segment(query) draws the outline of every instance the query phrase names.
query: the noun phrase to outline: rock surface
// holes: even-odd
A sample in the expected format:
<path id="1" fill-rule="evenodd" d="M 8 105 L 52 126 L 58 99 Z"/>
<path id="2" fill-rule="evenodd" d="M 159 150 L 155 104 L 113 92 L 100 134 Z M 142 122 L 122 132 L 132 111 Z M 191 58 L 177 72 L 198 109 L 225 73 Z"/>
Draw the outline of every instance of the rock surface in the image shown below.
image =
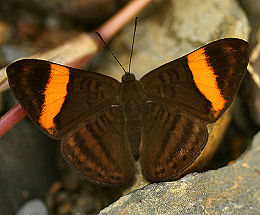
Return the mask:
<path id="1" fill-rule="evenodd" d="M 204 0 L 169 0 L 169 1 L 155 0 L 144 13 L 140 14 L 137 29 L 131 70 L 135 75 L 138 80 L 145 74 L 161 65 L 184 55 L 205 44 L 218 39 L 228 37 L 235 37 L 248 40 L 249 28 L 247 18 L 235 0 L 214 0 L 210 1 Z M 129 26 L 125 27 L 119 35 L 118 34 L 111 44 L 111 48 L 127 70 L 129 61 L 130 51 L 133 33 L 133 21 Z M 97 72 L 104 73 L 109 75 L 121 81 L 121 76 L 124 74 L 122 70 L 113 58 L 108 51 L 106 55 L 99 66 Z"/>
<path id="2" fill-rule="evenodd" d="M 20 208 L 16 214 L 17 215 L 47 215 L 47 209 L 42 200 L 38 199 L 34 199 L 27 202 Z"/>
<path id="3" fill-rule="evenodd" d="M 53 141 L 44 134 L 28 119 L 23 119 L 0 139 L 0 214 L 6 215 L 13 215 L 16 210 L 27 200 L 33 198 L 44 198 L 50 186 L 56 178 L 58 171 L 55 163 L 56 143 Z M 10 96 L 8 101 L 11 101 Z"/>
<path id="4" fill-rule="evenodd" d="M 221 210 L 221 214 L 260 214 L 260 164 L 259 160 L 260 156 L 260 131 L 255 137 L 251 149 L 233 164 L 229 166 L 216 170 L 209 171 L 204 173 L 194 173 L 183 178 L 178 181 L 154 184 L 149 185 L 122 197 L 110 206 L 101 211 L 99 215 L 120 214 L 170 214 L 219 214 Z"/>

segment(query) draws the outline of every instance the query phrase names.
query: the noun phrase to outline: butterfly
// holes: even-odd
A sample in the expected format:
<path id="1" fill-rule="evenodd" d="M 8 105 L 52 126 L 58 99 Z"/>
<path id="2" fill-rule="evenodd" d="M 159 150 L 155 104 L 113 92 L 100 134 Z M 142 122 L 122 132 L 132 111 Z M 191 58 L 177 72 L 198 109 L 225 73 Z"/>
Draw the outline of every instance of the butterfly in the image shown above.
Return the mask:
<path id="1" fill-rule="evenodd" d="M 122 82 L 101 74 L 76 69 L 43 60 L 27 59 L 16 61 L 7 67 L 7 72 L 10 88 L 15 96 L 34 123 L 40 127 L 50 137 L 61 140 L 61 150 L 65 158 L 91 181 L 98 184 L 108 186 L 120 186 L 130 184 L 135 179 L 135 161 L 139 159 L 141 164 L 143 177 L 152 182 L 167 181 L 176 179 L 180 173 L 190 166 L 200 154 L 207 142 L 208 134 L 207 125 L 216 121 L 225 111 L 229 107 L 237 92 L 245 73 L 248 62 L 248 43 L 240 39 L 232 38 L 227 38 L 212 42 L 182 57 L 165 64 L 144 75 L 138 82 L 133 73 L 127 72 L 122 76 Z"/>

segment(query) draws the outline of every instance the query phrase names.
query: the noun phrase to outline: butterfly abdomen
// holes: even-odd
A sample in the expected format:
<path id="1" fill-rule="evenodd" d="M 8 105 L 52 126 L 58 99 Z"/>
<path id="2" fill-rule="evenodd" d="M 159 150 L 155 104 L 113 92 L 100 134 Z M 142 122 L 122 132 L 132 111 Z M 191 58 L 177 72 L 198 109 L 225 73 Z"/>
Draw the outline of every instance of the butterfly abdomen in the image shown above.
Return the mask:
<path id="1" fill-rule="evenodd" d="M 130 145 L 131 151 L 136 161 L 138 159 L 139 155 L 139 148 L 141 140 L 141 128 L 143 117 L 143 112 L 145 101 L 145 95 L 143 87 L 141 83 L 135 79 L 134 75 L 130 73 L 128 78 L 127 75 L 123 76 L 122 81 L 122 83 L 119 90 L 120 91 L 119 96 L 120 103 L 123 110 L 124 117 L 125 121 L 125 127 L 129 145 Z"/>

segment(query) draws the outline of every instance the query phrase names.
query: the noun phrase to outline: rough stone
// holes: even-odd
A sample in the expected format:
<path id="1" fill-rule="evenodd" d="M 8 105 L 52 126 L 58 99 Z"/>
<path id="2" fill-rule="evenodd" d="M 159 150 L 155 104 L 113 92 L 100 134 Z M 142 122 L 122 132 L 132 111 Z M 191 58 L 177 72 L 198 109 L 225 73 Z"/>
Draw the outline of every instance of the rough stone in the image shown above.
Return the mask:
<path id="1" fill-rule="evenodd" d="M 145 74 L 155 68 L 184 55 L 205 44 L 218 39 L 228 37 L 236 37 L 248 40 L 249 28 L 247 18 L 235 0 L 214 0 L 210 1 L 204 0 L 173 0 L 167 1 L 155 0 L 147 10 L 149 13 L 144 12 L 145 15 L 140 14 L 137 29 L 131 70 L 135 75 L 138 80 Z M 131 22 L 128 27 L 123 28 L 121 32 L 113 41 L 110 46 L 122 64 L 127 68 L 129 61 L 130 51 L 133 33 L 133 22 Z M 106 55 L 102 60 L 102 64 L 99 65 L 97 72 L 108 74 L 120 81 L 123 74 L 122 70 L 112 57 L 108 51 Z"/>
<path id="2" fill-rule="evenodd" d="M 103 210 L 99 213 L 100 215 L 119 214 L 140 214 L 215 214 L 246 214 L 260 214 L 260 164 L 259 160 L 260 156 L 260 131 L 255 137 L 251 148 L 239 159 L 232 165 L 203 173 L 197 173 L 191 174 L 175 182 L 168 182 L 148 185 L 141 189 L 135 191 L 120 198 L 119 200 Z"/>
<path id="3" fill-rule="evenodd" d="M 47 209 L 42 200 L 38 199 L 34 199 L 27 202 L 20 208 L 16 214 L 17 215 L 47 215 Z"/>
<path id="4" fill-rule="evenodd" d="M 55 164 L 56 145 L 54 141 L 49 138 L 44 134 L 28 119 L 23 119 L 0 139 L 0 158 L 1 162 L 0 169 L 0 214 L 11 215 L 27 200 L 33 198 L 44 198 L 51 184 L 56 178 L 58 170 Z M 11 101 L 10 96 L 8 101 Z"/>

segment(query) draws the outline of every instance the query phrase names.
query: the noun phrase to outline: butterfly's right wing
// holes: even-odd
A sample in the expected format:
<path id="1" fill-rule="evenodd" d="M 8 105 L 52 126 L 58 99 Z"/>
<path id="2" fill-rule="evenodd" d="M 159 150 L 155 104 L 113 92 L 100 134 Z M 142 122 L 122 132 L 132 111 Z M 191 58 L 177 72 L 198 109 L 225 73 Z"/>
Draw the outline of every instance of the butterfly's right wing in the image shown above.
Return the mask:
<path id="1" fill-rule="evenodd" d="M 56 64 L 48 61 L 33 59 L 25 59 L 14 62 L 6 68 L 10 87 L 17 99 L 33 121 L 36 124 L 46 133 L 53 138 L 59 139 L 76 125 L 87 117 L 92 115 L 112 105 L 116 99 L 117 88 L 120 83 L 113 78 L 100 74 L 76 69 Z"/>
<path id="2" fill-rule="evenodd" d="M 53 138 L 62 139 L 61 149 L 68 161 L 90 180 L 96 183 L 106 185 L 121 185 L 129 183 L 134 177 L 134 161 L 126 137 L 122 110 L 116 99 L 118 87 L 120 83 L 114 79 L 107 76 L 96 73 L 79 70 L 60 65 L 46 61 L 33 59 L 26 59 L 12 63 L 7 69 L 9 84 L 15 96 L 33 121 L 46 133 Z"/>

